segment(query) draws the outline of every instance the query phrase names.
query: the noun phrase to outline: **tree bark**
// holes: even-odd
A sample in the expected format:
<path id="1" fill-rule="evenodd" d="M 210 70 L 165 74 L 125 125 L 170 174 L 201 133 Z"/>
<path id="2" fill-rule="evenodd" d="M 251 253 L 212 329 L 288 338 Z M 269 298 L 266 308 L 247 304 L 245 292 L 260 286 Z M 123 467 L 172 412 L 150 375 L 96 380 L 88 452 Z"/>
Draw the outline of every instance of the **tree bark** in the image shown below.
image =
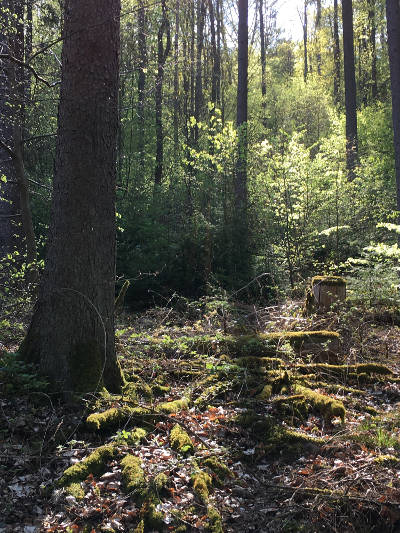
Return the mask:
<path id="1" fill-rule="evenodd" d="M 334 47 L 334 99 L 337 106 L 339 105 L 341 100 L 340 95 L 341 74 L 340 53 L 339 27 L 338 18 L 338 0 L 334 0 L 334 14 L 333 25 Z"/>
<path id="2" fill-rule="evenodd" d="M 377 64 L 376 41 L 376 17 L 375 0 L 368 0 L 369 10 L 368 9 L 369 31 L 369 41 L 371 57 L 371 94 L 373 101 L 376 100 L 378 92 L 377 73 Z"/>
<path id="3" fill-rule="evenodd" d="M 180 4 L 180 0 L 176 0 L 175 5 L 175 24 L 174 47 L 174 116 L 173 120 L 174 126 L 174 156 L 176 161 L 178 156 L 179 150 L 179 115 L 180 111 L 179 94 L 179 31 L 180 23 L 179 16 Z"/>
<path id="4" fill-rule="evenodd" d="M 345 102 L 346 112 L 346 161 L 349 180 L 355 179 L 355 171 L 358 161 L 358 144 L 357 121 L 356 85 L 355 72 L 354 49 L 353 12 L 352 0 L 342 0 L 343 41 L 344 57 Z"/>
<path id="5" fill-rule="evenodd" d="M 137 149 L 139 160 L 139 168 L 142 174 L 143 173 L 144 167 L 144 160 L 145 156 L 144 152 L 145 144 L 145 137 L 144 133 L 145 129 L 145 115 L 144 111 L 145 107 L 145 95 L 146 79 L 147 57 L 146 30 L 146 14 L 144 0 L 139 0 L 138 23 L 138 47 L 140 56 L 137 86 L 138 90 L 137 115 L 138 118 L 137 123 L 138 124 Z"/>
<path id="6" fill-rule="evenodd" d="M 303 30 L 303 35 L 304 57 L 304 75 L 303 73 L 305 83 L 307 82 L 308 72 L 308 21 L 307 4 L 307 0 L 304 0 L 304 7 Z"/>
<path id="7" fill-rule="evenodd" d="M 69 399 L 75 393 L 95 392 L 105 385 L 110 392 L 119 392 L 122 384 L 121 372 L 116 360 L 114 336 L 115 264 L 115 206 L 116 152 L 118 121 L 119 26 L 120 0 L 65 0 L 61 92 L 59 105 L 55 171 L 48 245 L 44 272 L 38 299 L 27 335 L 19 350 L 25 360 L 38 363 L 43 374 L 47 375 L 54 388 Z"/>
<path id="8" fill-rule="evenodd" d="M 322 60 L 321 55 L 319 38 L 319 34 L 321 27 L 322 8 L 321 4 L 321 0 L 316 0 L 316 14 L 315 25 L 317 45 L 316 61 L 317 63 L 317 72 L 319 76 L 321 76 L 322 70 Z"/>
<path id="9" fill-rule="evenodd" d="M 235 221 L 234 250 L 238 251 L 234 255 L 234 262 L 236 270 L 240 278 L 245 278 L 248 273 L 248 223 L 247 219 L 248 215 L 247 210 L 248 206 L 247 171 L 247 148 L 248 144 L 247 133 L 248 107 L 248 0 L 239 0 L 238 52 L 238 77 L 237 100 L 237 120 L 238 142 L 238 153 L 236 169 L 235 186 Z"/>
<path id="10" fill-rule="evenodd" d="M 203 108 L 203 96 L 202 73 L 202 58 L 204 39 L 204 28 L 205 8 L 205 4 L 204 0 L 197 0 L 197 33 L 196 46 L 196 71 L 195 94 L 195 114 L 196 124 L 194 130 L 194 140 L 195 144 L 198 142 L 199 130 L 196 123 L 201 119 Z"/>
<path id="11" fill-rule="evenodd" d="M 162 19 L 157 38 L 158 48 L 157 60 L 158 66 L 155 87 L 156 136 L 156 162 L 154 178 L 155 188 L 156 190 L 161 183 L 163 178 L 164 139 L 162 111 L 163 101 L 163 91 L 164 71 L 165 63 L 170 51 L 171 47 L 170 25 L 167 12 L 166 1 L 162 0 Z M 166 42 L 165 49 L 163 39 L 166 33 Z"/>
<path id="12" fill-rule="evenodd" d="M 262 118 L 264 126 L 266 126 L 266 69 L 266 55 L 265 36 L 264 13 L 264 0 L 259 0 L 259 8 L 260 30 L 260 49 L 261 71 L 261 84 L 262 106 Z"/>
<path id="13" fill-rule="evenodd" d="M 392 103 L 392 112 L 393 126 L 395 161 L 396 184 L 397 198 L 398 224 L 400 224 L 400 8 L 398 0 L 386 0 L 387 31 L 388 37 L 388 45 L 390 68 Z"/>

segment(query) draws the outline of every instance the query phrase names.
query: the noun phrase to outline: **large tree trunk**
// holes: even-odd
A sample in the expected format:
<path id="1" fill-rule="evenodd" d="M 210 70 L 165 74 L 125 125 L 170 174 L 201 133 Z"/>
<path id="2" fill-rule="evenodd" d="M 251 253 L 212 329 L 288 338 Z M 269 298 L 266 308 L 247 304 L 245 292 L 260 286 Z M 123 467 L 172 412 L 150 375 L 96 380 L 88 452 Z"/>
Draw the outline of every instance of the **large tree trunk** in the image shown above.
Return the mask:
<path id="1" fill-rule="evenodd" d="M 120 0 L 66 0 L 63 38 L 62 73 L 55 172 L 48 246 L 43 278 L 38 299 L 27 335 L 19 350 L 26 361 L 39 363 L 41 372 L 48 376 L 54 388 L 69 399 L 73 393 L 92 392 L 105 385 L 109 391 L 119 392 L 122 382 L 121 372 L 116 360 L 114 336 L 115 226 L 115 211 L 116 147 L 118 123 L 119 24 Z"/>
<path id="2" fill-rule="evenodd" d="M 354 172 L 358 161 L 358 145 L 357 122 L 356 82 L 355 75 L 354 46 L 353 17 L 353 13 L 352 0 L 342 0 L 343 39 L 344 59 L 345 98 L 346 116 L 346 161 L 349 179 L 352 180 L 355 176 Z"/>
<path id="3" fill-rule="evenodd" d="M 180 4 L 180 0 L 175 0 L 175 24 L 174 47 L 174 120 L 174 157 L 177 161 L 179 150 L 179 115 L 180 111 L 179 98 L 179 31 L 180 23 L 179 16 Z"/>
<path id="4" fill-rule="evenodd" d="M 392 110 L 395 157 L 396 185 L 397 197 L 398 225 L 400 223 L 400 8 L 398 0 L 386 0 L 388 44 L 390 67 L 392 102 Z"/>

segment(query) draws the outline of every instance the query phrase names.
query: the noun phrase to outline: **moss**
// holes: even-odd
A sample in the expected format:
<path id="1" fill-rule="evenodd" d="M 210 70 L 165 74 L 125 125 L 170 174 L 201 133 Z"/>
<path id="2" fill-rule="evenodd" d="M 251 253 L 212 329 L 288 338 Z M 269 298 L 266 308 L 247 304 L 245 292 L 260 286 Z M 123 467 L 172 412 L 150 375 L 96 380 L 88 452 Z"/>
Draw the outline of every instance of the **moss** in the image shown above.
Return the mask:
<path id="1" fill-rule="evenodd" d="M 97 475 L 102 473 L 106 468 L 107 462 L 111 460 L 114 454 L 114 447 L 111 445 L 104 445 L 106 446 L 99 447 L 86 458 L 73 465 L 66 469 L 58 482 L 60 486 L 65 486 L 85 480 L 90 474 Z"/>
<path id="2" fill-rule="evenodd" d="M 172 448 L 180 453 L 186 453 L 193 452 L 194 450 L 193 442 L 185 430 L 177 423 L 172 429 L 170 433 L 170 443 Z"/>
<path id="3" fill-rule="evenodd" d="M 122 472 L 122 476 L 124 487 L 127 492 L 132 492 L 136 499 L 140 501 L 143 500 L 146 494 L 146 484 L 144 472 L 141 465 L 141 459 L 135 456 L 129 454 L 124 457 L 121 462 Z"/>
<path id="4" fill-rule="evenodd" d="M 264 386 L 261 392 L 257 395 L 257 399 L 262 400 L 269 400 L 272 395 L 272 385 L 268 384 Z"/>
<path id="5" fill-rule="evenodd" d="M 207 467 L 213 474 L 213 480 L 218 486 L 222 486 L 222 481 L 228 478 L 234 477 L 229 468 L 221 461 L 215 456 L 211 456 L 204 459 L 201 463 L 202 467 Z"/>
<path id="6" fill-rule="evenodd" d="M 152 391 L 155 396 L 161 396 L 170 392 L 171 388 L 172 387 L 164 385 L 158 384 L 154 384 L 156 385 L 152 385 Z"/>
<path id="7" fill-rule="evenodd" d="M 394 373 L 386 366 L 376 363 L 366 363 L 351 365 L 336 365 L 321 363 L 316 363 L 314 364 L 302 364 L 296 365 L 296 370 L 303 373 L 324 373 L 346 378 L 344 377 L 354 375 L 354 377 L 364 374 L 390 375 Z"/>
<path id="8" fill-rule="evenodd" d="M 178 412 L 181 410 L 185 410 L 189 408 L 189 399 L 187 398 L 183 398 L 178 400 L 168 402 L 164 402 L 158 405 L 157 408 L 158 411 L 169 414 L 173 414 Z"/>
<path id="9" fill-rule="evenodd" d="M 123 387 L 122 389 L 122 393 L 123 397 L 127 397 L 129 400 L 135 404 L 137 404 L 138 399 L 137 395 L 136 384 L 132 382 L 126 382 Z"/>
<path id="10" fill-rule="evenodd" d="M 159 511 L 156 510 L 156 504 L 151 498 L 147 498 L 144 502 L 140 510 L 140 516 L 144 521 L 145 526 L 145 530 L 156 531 L 163 531 L 164 529 L 163 514 Z"/>
<path id="11" fill-rule="evenodd" d="M 284 438 L 281 440 L 291 443 L 307 444 L 305 443 L 316 445 L 321 445 L 325 444 L 324 439 L 307 434 L 294 430 L 290 430 L 286 429 L 284 433 Z"/>
<path id="12" fill-rule="evenodd" d="M 208 404 L 210 401 L 221 396 L 225 394 L 226 391 L 234 385 L 230 382 L 222 381 L 209 386 L 198 396 L 194 402 L 194 405 L 201 408 Z"/>
<path id="13" fill-rule="evenodd" d="M 138 445 L 146 436 L 148 432 L 144 428 L 136 427 L 131 430 L 127 431 L 118 432 L 116 438 L 115 436 L 115 441 L 119 444 L 125 444 L 133 446 Z"/>
<path id="14" fill-rule="evenodd" d="M 67 494 L 73 496 L 76 500 L 80 500 L 84 498 L 85 494 L 85 493 L 80 483 L 75 483 L 75 482 L 66 486 L 65 490 L 66 490 Z"/>
<path id="15" fill-rule="evenodd" d="M 337 400 L 326 395 L 321 394 L 301 385 L 295 385 L 295 391 L 296 393 L 304 396 L 306 400 L 310 402 L 313 408 L 320 412 L 326 421 L 330 422 L 332 418 L 337 417 L 341 418 L 342 423 L 344 423 L 345 417 L 345 409 L 343 403 Z"/>
<path id="16" fill-rule="evenodd" d="M 86 421 L 88 426 L 91 430 L 100 431 L 113 430 L 125 425 L 126 423 L 130 421 L 138 423 L 149 423 L 154 421 L 154 415 L 150 414 L 149 411 L 139 407 L 124 407 L 120 408 L 112 408 L 100 413 L 94 413 L 88 416 Z"/>
<path id="17" fill-rule="evenodd" d="M 400 459 L 397 457 L 393 455 L 380 455 L 374 459 L 374 462 L 379 464 L 383 466 L 388 466 L 388 467 L 392 466 L 396 466 L 400 463 Z"/>
<path id="18" fill-rule="evenodd" d="M 168 478 L 166 474 L 164 473 L 160 473 L 154 478 L 153 483 L 154 490 L 158 495 L 160 494 L 164 491 L 166 487 L 168 482 Z"/>
<path id="19" fill-rule="evenodd" d="M 297 395 L 284 396 L 276 398 L 272 401 L 272 404 L 278 411 L 293 417 L 294 416 L 302 420 L 307 416 L 309 410 L 307 404 L 303 395 L 299 394 Z"/>
<path id="20" fill-rule="evenodd" d="M 192 475 L 191 479 L 194 491 L 202 503 L 207 504 L 209 499 L 209 492 L 212 487 L 212 479 L 210 475 L 203 471 L 198 471 L 193 474 Z"/>
<path id="21" fill-rule="evenodd" d="M 235 360 L 236 364 L 242 367 L 253 370 L 259 370 L 263 368 L 274 369 L 278 369 L 282 367 L 284 363 L 283 363 L 282 359 L 273 357 L 268 358 L 266 357 L 260 357 L 249 356 L 245 357 L 240 357 Z"/>
<path id="22" fill-rule="evenodd" d="M 104 357 L 104 347 L 95 340 L 85 342 L 80 342 L 76 344 L 69 354 L 68 359 L 68 364 L 72 389 L 76 393 L 100 392 L 104 387 L 103 375 Z"/>
<path id="23" fill-rule="evenodd" d="M 144 533 L 144 520 L 141 520 L 135 529 L 134 528 L 134 533 Z"/>
<path id="24" fill-rule="evenodd" d="M 208 523 L 206 527 L 206 531 L 210 533 L 223 533 L 222 523 L 222 519 L 220 514 L 216 508 L 210 505 L 209 504 L 207 509 L 208 519 Z"/>
<path id="25" fill-rule="evenodd" d="M 311 286 L 322 283 L 330 285 L 337 285 L 342 286 L 347 284 L 346 279 L 340 276 L 314 276 L 311 281 Z"/>

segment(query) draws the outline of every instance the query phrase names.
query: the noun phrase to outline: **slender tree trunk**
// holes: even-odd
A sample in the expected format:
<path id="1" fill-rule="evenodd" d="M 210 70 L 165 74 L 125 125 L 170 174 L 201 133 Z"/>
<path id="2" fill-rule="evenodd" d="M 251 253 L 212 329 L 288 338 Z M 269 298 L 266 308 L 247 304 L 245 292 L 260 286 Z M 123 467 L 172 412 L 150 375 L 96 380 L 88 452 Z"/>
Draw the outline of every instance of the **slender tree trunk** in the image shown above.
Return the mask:
<path id="1" fill-rule="evenodd" d="M 304 57 L 304 82 L 307 82 L 308 72 L 308 21 L 307 4 L 307 0 L 304 0 L 304 7 L 303 30 L 303 35 Z"/>
<path id="2" fill-rule="evenodd" d="M 197 126 L 197 123 L 201 118 L 203 107 L 203 96 L 202 73 L 202 58 L 204 39 L 204 28 L 205 8 L 205 4 L 204 0 L 197 0 L 197 25 L 196 70 L 195 97 L 195 114 L 196 124 L 194 130 L 194 140 L 196 144 L 198 142 L 199 130 Z"/>
<path id="3" fill-rule="evenodd" d="M 208 0 L 210 19 L 211 44 L 212 58 L 212 81 L 211 96 L 211 100 L 214 106 L 218 106 L 219 87 L 220 81 L 220 66 L 218 53 L 217 46 L 216 36 L 215 17 L 214 11 L 213 0 Z"/>
<path id="4" fill-rule="evenodd" d="M 341 74 L 340 51 L 339 29 L 338 16 L 338 0 L 334 0 L 334 17 L 333 24 L 334 46 L 334 96 L 335 102 L 337 106 L 339 105 L 341 100 L 340 96 Z"/>
<path id="5" fill-rule="evenodd" d="M 387 31 L 388 37 L 388 45 L 390 68 L 392 103 L 392 112 L 395 159 L 396 184 L 397 198 L 398 224 L 400 224 L 400 6 L 398 0 L 386 0 Z"/>
<path id="6" fill-rule="evenodd" d="M 355 74 L 354 47 L 353 18 L 353 13 L 352 0 L 342 0 L 343 39 L 344 59 L 345 100 L 346 114 L 346 160 L 349 180 L 353 180 L 355 176 L 354 172 L 358 162 L 358 144 L 357 121 L 356 85 Z"/>
<path id="7" fill-rule="evenodd" d="M 21 355 L 28 361 L 39 363 L 41 372 L 48 376 L 55 389 L 69 399 L 74 393 L 91 392 L 101 389 L 103 384 L 112 392 L 120 391 L 122 380 L 121 372 L 116 360 L 114 334 L 115 266 L 115 211 L 116 149 L 118 122 L 119 25 L 120 0 L 65 0 L 61 90 L 59 108 L 55 172 L 48 246 L 44 272 L 38 300 L 26 338 L 20 348 Z"/>
<path id="8" fill-rule="evenodd" d="M 377 73 L 377 64 L 376 41 L 376 17 L 375 0 L 368 0 L 369 9 L 368 13 L 369 25 L 369 42 L 371 58 L 371 93 L 373 101 L 375 101 L 377 97 L 378 92 Z"/>
<path id="9" fill-rule="evenodd" d="M 0 60 L 0 259 L 11 253 L 16 248 L 20 248 L 20 243 L 16 236 L 18 232 L 18 226 L 21 222 L 20 215 L 19 198 L 12 155 L 12 150 L 14 115 L 11 96 L 12 92 L 11 87 L 12 70 L 16 67 L 6 60 Z M 9 7 L 9 3 L 5 2 L 0 11 L 0 48 L 6 53 L 10 53 L 9 44 L 9 28 L 11 27 Z"/>
<path id="10" fill-rule="evenodd" d="M 154 181 L 156 188 L 161 184 L 163 177 L 163 167 L 164 141 L 162 112 L 163 100 L 163 91 L 164 69 L 165 63 L 170 51 L 171 47 L 170 25 L 167 12 L 166 4 L 165 0 L 162 0 L 162 21 L 158 33 L 157 41 L 158 43 L 158 52 L 157 57 L 158 67 L 156 79 L 155 92 L 156 130 L 156 164 L 155 168 Z M 164 49 L 164 41 L 163 43 L 164 34 L 166 34 L 166 44 Z"/>
<path id="11" fill-rule="evenodd" d="M 179 17 L 180 4 L 180 0 L 175 0 L 175 24 L 174 47 L 174 116 L 173 120 L 174 126 L 174 156 L 176 161 L 178 156 L 179 150 L 179 115 L 180 111 L 179 98 L 179 28 L 180 24 Z"/>
<path id="12" fill-rule="evenodd" d="M 317 72 L 319 76 L 321 76 L 322 70 L 322 61 L 320 47 L 320 38 L 319 33 L 321 29 L 321 21 L 322 13 L 321 0 L 316 0 L 316 11 L 315 28 L 316 32 L 317 50 L 316 56 L 317 68 Z"/>
<path id="13" fill-rule="evenodd" d="M 139 160 L 139 169 L 140 173 L 143 173 L 145 161 L 145 101 L 146 76 L 147 60 L 146 27 L 146 12 L 144 0 L 139 0 L 138 23 L 138 48 L 140 56 L 137 86 L 138 90 L 137 115 L 138 132 L 137 141 L 137 149 Z"/>
<path id="14" fill-rule="evenodd" d="M 266 126 L 266 48 L 265 37 L 264 14 L 264 0 L 259 0 L 259 8 L 260 30 L 260 48 L 261 70 L 261 84 L 262 106 L 262 118 L 264 126 Z"/>
<path id="15" fill-rule="evenodd" d="M 216 22 L 217 20 L 216 29 L 216 59 L 217 63 L 216 64 L 217 86 L 216 101 L 219 107 L 222 104 L 221 99 L 221 90 L 222 74 L 221 51 L 221 42 L 222 22 L 221 7 L 220 0 L 216 0 Z"/>
<path id="16" fill-rule="evenodd" d="M 238 77 L 237 100 L 238 155 L 237 162 L 235 184 L 235 237 L 234 247 L 237 251 L 234 260 L 234 264 L 239 277 L 247 277 L 249 268 L 248 247 L 248 215 L 247 211 L 248 207 L 247 172 L 247 147 L 248 143 L 247 134 L 248 104 L 248 0 L 239 0 L 238 52 Z"/>

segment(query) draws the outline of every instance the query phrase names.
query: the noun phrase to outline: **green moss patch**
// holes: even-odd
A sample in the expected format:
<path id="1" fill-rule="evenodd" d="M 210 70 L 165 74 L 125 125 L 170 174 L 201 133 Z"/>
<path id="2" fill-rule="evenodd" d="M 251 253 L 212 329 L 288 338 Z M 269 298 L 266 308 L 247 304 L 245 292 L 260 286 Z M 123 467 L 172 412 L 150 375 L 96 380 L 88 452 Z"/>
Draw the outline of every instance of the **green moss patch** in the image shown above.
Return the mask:
<path id="1" fill-rule="evenodd" d="M 347 284 L 346 279 L 340 276 L 314 276 L 311 281 L 311 286 L 322 283 L 330 285 L 336 285 L 342 286 Z"/>
<path id="2" fill-rule="evenodd" d="M 368 376 L 373 375 L 392 375 L 393 373 L 387 366 L 376 363 L 366 363 L 351 365 L 337 365 L 321 363 L 317 363 L 313 364 L 302 364 L 296 365 L 296 370 L 301 373 L 306 374 L 313 373 L 331 375 L 345 380 L 347 378 L 361 378 L 366 375 Z"/>
<path id="3" fill-rule="evenodd" d="M 222 519 L 220 514 L 216 508 L 210 505 L 208 505 L 207 510 L 208 519 L 208 523 L 206 527 L 206 531 L 210 533 L 223 533 L 222 523 Z"/>
<path id="4" fill-rule="evenodd" d="M 98 475 L 104 472 L 107 466 L 107 464 L 112 458 L 114 454 L 114 447 L 111 445 L 106 445 L 98 448 L 83 460 L 67 468 L 58 482 L 60 486 L 65 486 L 83 481 L 91 474 Z"/>
<path id="5" fill-rule="evenodd" d="M 191 479 L 194 491 L 202 503 L 207 504 L 209 499 L 209 492 L 212 487 L 212 479 L 210 475 L 203 471 L 198 471 L 193 474 L 192 475 Z"/>
<path id="6" fill-rule="evenodd" d="M 96 431 L 101 431 L 114 430 L 125 425 L 129 422 L 144 423 L 150 423 L 154 421 L 154 416 L 149 411 L 139 407 L 129 407 L 125 406 L 120 408 L 112 408 L 100 413 L 94 413 L 88 416 L 86 422 L 89 429 Z"/>
<path id="7" fill-rule="evenodd" d="M 177 423 L 171 430 L 170 435 L 170 443 L 172 448 L 178 452 L 184 454 L 193 452 L 194 450 L 193 442 L 187 432 Z"/>
<path id="8" fill-rule="evenodd" d="M 298 394 L 303 395 L 306 400 L 311 403 L 312 408 L 318 411 L 324 418 L 328 423 L 335 417 L 340 417 L 343 424 L 344 423 L 346 411 L 342 402 L 323 394 L 321 394 L 301 385 L 295 385 L 294 392 Z"/>
<path id="9" fill-rule="evenodd" d="M 143 499 L 145 495 L 146 485 L 145 477 L 144 472 L 141 465 L 141 459 L 135 456 L 129 454 L 124 457 L 121 462 L 122 472 L 122 478 L 124 483 L 124 487 L 126 491 L 132 493 L 139 500 Z"/>
<path id="10" fill-rule="evenodd" d="M 233 477 L 233 475 L 229 468 L 220 460 L 216 456 L 211 456 L 206 458 L 201 462 L 201 466 L 208 468 L 212 472 L 213 482 L 217 484 L 218 486 L 222 486 L 225 479 Z"/>
<path id="11" fill-rule="evenodd" d="M 189 408 L 189 403 L 190 403 L 188 398 L 184 398 L 168 402 L 164 402 L 158 405 L 157 407 L 157 411 L 168 414 L 174 414 L 182 410 L 185 410 Z"/>
<path id="12" fill-rule="evenodd" d="M 84 498 L 85 494 L 85 493 L 80 483 L 72 483 L 68 485 L 65 488 L 67 494 L 73 496 L 76 500 L 80 500 Z"/>
<path id="13" fill-rule="evenodd" d="M 380 455 L 374 459 L 374 462 L 379 464 L 383 466 L 391 467 L 398 466 L 400 462 L 399 458 L 393 455 Z"/>
<path id="14" fill-rule="evenodd" d="M 284 363 L 281 358 L 269 357 L 270 358 L 264 357 L 260 357 L 248 356 L 246 357 L 240 357 L 235 360 L 235 363 L 239 366 L 252 370 L 262 370 L 263 368 L 268 369 L 278 369 L 282 367 Z"/>

